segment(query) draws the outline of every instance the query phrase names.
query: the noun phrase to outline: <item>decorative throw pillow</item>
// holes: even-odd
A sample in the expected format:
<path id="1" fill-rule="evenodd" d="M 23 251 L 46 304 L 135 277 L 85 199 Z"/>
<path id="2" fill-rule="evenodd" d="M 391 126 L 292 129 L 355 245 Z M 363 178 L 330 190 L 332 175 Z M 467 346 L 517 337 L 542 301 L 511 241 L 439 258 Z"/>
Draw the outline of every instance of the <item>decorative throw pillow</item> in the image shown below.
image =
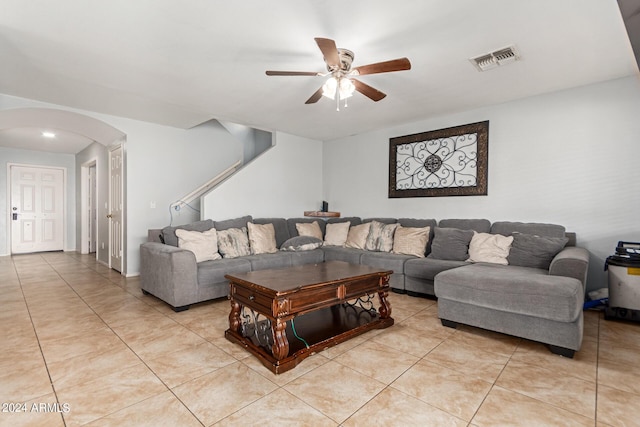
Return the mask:
<path id="1" fill-rule="evenodd" d="M 242 227 L 241 229 L 237 228 L 231 228 L 224 230 L 218 232 L 218 248 L 224 259 L 225 258 L 234 258 L 251 254 L 251 252 L 246 228 Z"/>
<path id="2" fill-rule="evenodd" d="M 393 241 L 395 230 L 400 225 L 396 223 L 392 224 L 386 224 L 373 220 L 371 223 L 370 230 L 365 245 L 365 249 L 371 251 L 390 252 L 393 247 Z"/>
<path id="3" fill-rule="evenodd" d="M 350 226 L 351 222 L 346 222 L 328 223 L 326 226 L 326 230 L 324 242 L 324 245 L 340 246 L 344 246 L 347 239 Z"/>
<path id="4" fill-rule="evenodd" d="M 321 240 L 323 239 L 323 235 L 319 225 L 316 220 L 311 223 L 296 223 L 296 228 L 300 236 L 308 236 L 315 237 Z"/>
<path id="5" fill-rule="evenodd" d="M 430 228 L 429 226 L 420 228 L 398 226 L 395 231 L 393 244 L 392 253 L 410 255 L 421 257 L 425 257 L 425 251 L 429 238 Z"/>
<path id="6" fill-rule="evenodd" d="M 365 247 L 371 224 L 370 222 L 350 227 L 345 245 L 345 246 L 349 248 L 364 249 Z"/>
<path id="7" fill-rule="evenodd" d="M 464 261 L 468 259 L 468 247 L 473 235 L 473 230 L 462 230 L 454 228 L 446 228 L 436 227 L 434 230 L 434 239 L 432 243 L 431 252 L 428 256 L 430 258 L 446 260 L 453 260 Z"/>
<path id="8" fill-rule="evenodd" d="M 213 228 L 204 232 L 190 231 L 182 229 L 176 229 L 175 232 L 178 239 L 178 247 L 188 250 L 193 252 L 196 258 L 197 263 L 209 260 L 221 259 L 221 257 L 218 251 L 218 246 L 217 231 Z"/>
<path id="9" fill-rule="evenodd" d="M 247 223 L 248 229 L 248 234 L 249 242 L 252 254 L 275 253 L 277 250 L 275 235 L 275 229 L 272 223 L 262 224 L 255 224 L 251 222 Z"/>
<path id="10" fill-rule="evenodd" d="M 285 241 L 281 246 L 281 251 L 306 251 L 315 249 L 320 247 L 324 244 L 322 240 L 314 237 L 308 236 L 296 236 Z"/>
<path id="11" fill-rule="evenodd" d="M 508 257 L 509 264 L 520 266 L 538 268 L 548 270 L 553 259 L 565 246 L 569 239 L 566 237 L 549 237 L 526 234 L 515 232 L 512 235 L 514 239 L 511 250 Z"/>
<path id="12" fill-rule="evenodd" d="M 468 262 L 484 262 L 504 265 L 508 264 L 507 259 L 511 245 L 514 239 L 513 236 L 504 236 L 499 234 L 479 233 L 475 231 L 469 245 L 469 255 Z"/>

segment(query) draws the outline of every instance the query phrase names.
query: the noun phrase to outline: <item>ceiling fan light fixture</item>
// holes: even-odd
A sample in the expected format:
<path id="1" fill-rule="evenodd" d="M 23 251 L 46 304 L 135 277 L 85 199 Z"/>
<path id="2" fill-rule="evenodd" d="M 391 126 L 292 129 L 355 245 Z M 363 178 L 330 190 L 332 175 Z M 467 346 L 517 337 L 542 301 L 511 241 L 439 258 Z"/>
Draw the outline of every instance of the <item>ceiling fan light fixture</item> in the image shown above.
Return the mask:
<path id="1" fill-rule="evenodd" d="M 325 83 L 322 87 L 323 91 L 322 95 L 335 101 L 337 95 L 339 100 L 343 100 L 348 98 L 352 96 L 355 90 L 355 86 L 351 80 L 343 77 L 339 77 L 331 76 Z"/>

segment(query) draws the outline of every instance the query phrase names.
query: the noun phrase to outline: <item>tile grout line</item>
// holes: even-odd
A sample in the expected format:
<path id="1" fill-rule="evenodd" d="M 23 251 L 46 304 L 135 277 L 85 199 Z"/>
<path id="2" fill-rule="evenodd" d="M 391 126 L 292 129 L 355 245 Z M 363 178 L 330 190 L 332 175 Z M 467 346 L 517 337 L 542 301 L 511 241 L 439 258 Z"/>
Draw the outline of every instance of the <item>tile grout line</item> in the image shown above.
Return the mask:
<path id="1" fill-rule="evenodd" d="M 48 378 L 57 404 L 62 407 L 57 393 L 56 388 L 53 382 L 47 361 L 45 357 L 37 330 L 33 321 L 32 315 L 27 298 L 24 292 L 22 281 L 19 274 L 14 261 L 12 257 L 12 264 L 15 271 L 20 285 L 20 289 L 24 302 L 26 308 L 28 313 L 32 328 L 36 338 L 42 359 L 43 363 L 44 363 Z M 62 412 L 59 412 L 60 416 L 62 420 L 64 426 L 68 425 Z M 40 256 L 46 263 L 50 266 L 50 265 L 44 258 Z M 58 272 L 55 273 L 59 276 Z"/>

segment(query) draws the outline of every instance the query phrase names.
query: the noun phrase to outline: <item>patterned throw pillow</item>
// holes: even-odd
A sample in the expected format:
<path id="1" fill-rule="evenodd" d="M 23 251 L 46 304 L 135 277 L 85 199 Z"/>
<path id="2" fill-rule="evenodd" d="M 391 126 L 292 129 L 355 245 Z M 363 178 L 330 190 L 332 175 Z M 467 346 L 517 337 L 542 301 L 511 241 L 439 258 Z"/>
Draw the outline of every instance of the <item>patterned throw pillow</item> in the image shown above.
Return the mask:
<path id="1" fill-rule="evenodd" d="M 392 224 L 386 224 L 373 220 L 370 229 L 365 245 L 365 249 L 371 251 L 390 252 L 393 247 L 394 234 L 399 224 L 396 223 Z"/>
<path id="2" fill-rule="evenodd" d="M 421 257 L 425 257 L 426 246 L 429 240 L 430 227 L 406 227 L 398 226 L 395 232 L 394 237 L 392 253 L 410 255 Z"/>
<path id="3" fill-rule="evenodd" d="M 197 263 L 209 260 L 221 259 L 221 257 L 218 251 L 218 246 L 217 231 L 213 228 L 204 232 L 190 231 L 183 229 L 176 229 L 175 233 L 178 239 L 178 247 L 188 250 L 193 252 L 196 258 Z"/>
<path id="4" fill-rule="evenodd" d="M 255 224 L 250 222 L 247 223 L 248 229 L 248 235 L 250 247 L 253 254 L 273 253 L 277 252 L 277 249 L 275 235 L 275 229 L 272 223 L 262 224 Z"/>
<path id="5" fill-rule="evenodd" d="M 315 249 L 320 247 L 323 245 L 323 241 L 314 237 L 308 236 L 298 236 L 291 238 L 284 242 L 281 247 L 281 251 L 306 251 Z"/>
<path id="6" fill-rule="evenodd" d="M 237 258 L 237 257 L 250 255 L 251 253 L 247 232 L 247 228 L 243 227 L 241 229 L 237 228 L 231 228 L 226 230 L 218 231 L 218 247 L 220 252 L 224 258 Z"/>

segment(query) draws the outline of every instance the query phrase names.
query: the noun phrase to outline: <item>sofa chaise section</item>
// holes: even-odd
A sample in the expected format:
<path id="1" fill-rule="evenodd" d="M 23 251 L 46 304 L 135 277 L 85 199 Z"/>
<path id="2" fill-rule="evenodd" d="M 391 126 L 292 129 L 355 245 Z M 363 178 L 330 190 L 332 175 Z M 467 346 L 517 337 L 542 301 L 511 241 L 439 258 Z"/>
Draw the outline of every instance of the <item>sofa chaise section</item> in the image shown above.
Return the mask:
<path id="1" fill-rule="evenodd" d="M 562 249 L 544 266 L 502 265 L 486 263 L 470 264 L 441 272 L 435 276 L 434 288 L 438 301 L 438 313 L 443 325 L 453 327 L 460 323 L 507 334 L 548 344 L 552 352 L 568 357 L 573 357 L 574 353 L 580 349 L 583 335 L 583 303 L 589 256 L 586 249 L 570 246 Z M 569 243 L 575 243 L 575 235 L 567 239 L 564 227 L 550 224 L 499 222 L 492 225 L 491 233 L 506 236 L 521 233 L 540 239 L 548 238 L 569 240 Z M 539 260 L 533 259 L 531 264 L 540 264 Z"/>

